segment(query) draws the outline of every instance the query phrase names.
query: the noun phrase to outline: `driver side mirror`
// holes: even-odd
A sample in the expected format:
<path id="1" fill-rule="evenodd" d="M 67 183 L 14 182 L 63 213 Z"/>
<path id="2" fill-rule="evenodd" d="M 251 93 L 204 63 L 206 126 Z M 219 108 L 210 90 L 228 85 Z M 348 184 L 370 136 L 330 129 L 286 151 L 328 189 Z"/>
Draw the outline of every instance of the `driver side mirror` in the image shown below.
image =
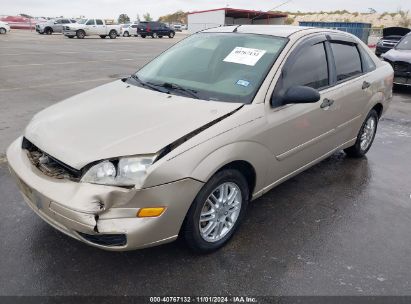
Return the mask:
<path id="1" fill-rule="evenodd" d="M 321 97 L 319 91 L 310 87 L 306 86 L 291 86 L 285 93 L 282 99 L 282 103 L 283 105 L 288 104 L 296 104 L 311 103 L 315 103 L 321 99 Z"/>

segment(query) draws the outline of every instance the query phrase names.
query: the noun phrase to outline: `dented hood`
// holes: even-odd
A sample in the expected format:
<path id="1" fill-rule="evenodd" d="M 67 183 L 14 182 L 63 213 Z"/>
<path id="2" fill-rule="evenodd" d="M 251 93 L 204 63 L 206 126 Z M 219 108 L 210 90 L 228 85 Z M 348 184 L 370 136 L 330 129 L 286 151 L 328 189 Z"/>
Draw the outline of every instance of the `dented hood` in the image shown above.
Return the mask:
<path id="1" fill-rule="evenodd" d="M 402 50 L 392 49 L 386 53 L 381 56 L 386 59 L 387 59 L 392 62 L 401 61 L 411 63 L 411 50 Z"/>
<path id="2" fill-rule="evenodd" d="M 242 104 L 222 102 L 205 101 L 157 92 L 116 81 L 75 96 L 44 110 L 36 115 L 25 130 L 25 137 L 42 150 L 59 160 L 74 168 L 79 169 L 94 161 L 121 156 L 155 153 L 174 141 L 214 120 L 239 108 Z"/>

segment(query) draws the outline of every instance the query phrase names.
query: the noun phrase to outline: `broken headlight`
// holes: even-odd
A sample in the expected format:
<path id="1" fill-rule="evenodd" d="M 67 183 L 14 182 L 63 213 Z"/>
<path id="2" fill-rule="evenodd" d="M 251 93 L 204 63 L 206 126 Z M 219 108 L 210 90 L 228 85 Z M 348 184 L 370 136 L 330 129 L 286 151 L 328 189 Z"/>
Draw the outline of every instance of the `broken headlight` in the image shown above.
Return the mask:
<path id="1" fill-rule="evenodd" d="M 81 182 L 105 185 L 122 186 L 136 186 L 138 187 L 142 185 L 146 176 L 147 170 L 153 163 L 158 155 L 141 155 L 143 156 L 127 157 L 121 158 L 115 161 L 108 161 L 110 160 L 103 161 L 91 167 L 84 175 L 81 180 Z"/>

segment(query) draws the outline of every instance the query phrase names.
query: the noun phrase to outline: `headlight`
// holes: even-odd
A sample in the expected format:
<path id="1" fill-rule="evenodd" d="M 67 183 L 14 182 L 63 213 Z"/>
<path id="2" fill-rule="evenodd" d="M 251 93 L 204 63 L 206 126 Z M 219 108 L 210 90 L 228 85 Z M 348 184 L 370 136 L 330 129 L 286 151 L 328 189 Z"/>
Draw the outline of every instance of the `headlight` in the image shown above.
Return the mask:
<path id="1" fill-rule="evenodd" d="M 141 186 L 146 178 L 147 169 L 152 165 L 157 155 L 146 155 L 131 157 L 127 157 L 121 158 L 115 161 L 103 161 L 91 167 L 84 175 L 80 182 L 106 185 L 123 186 Z"/>

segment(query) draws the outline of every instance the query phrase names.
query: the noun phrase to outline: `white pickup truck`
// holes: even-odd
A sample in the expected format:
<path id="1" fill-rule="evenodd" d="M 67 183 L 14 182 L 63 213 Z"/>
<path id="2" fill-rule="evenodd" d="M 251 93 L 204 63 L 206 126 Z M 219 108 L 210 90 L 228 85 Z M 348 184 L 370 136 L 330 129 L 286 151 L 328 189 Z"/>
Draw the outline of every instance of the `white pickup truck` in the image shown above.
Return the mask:
<path id="1" fill-rule="evenodd" d="M 63 27 L 63 34 L 69 38 L 77 37 L 78 39 L 82 39 L 87 36 L 98 35 L 103 39 L 109 36 L 110 39 L 115 39 L 119 35 L 121 31 L 121 25 L 110 25 L 106 24 L 105 20 L 101 19 L 81 19 L 76 23 L 70 24 Z"/>

